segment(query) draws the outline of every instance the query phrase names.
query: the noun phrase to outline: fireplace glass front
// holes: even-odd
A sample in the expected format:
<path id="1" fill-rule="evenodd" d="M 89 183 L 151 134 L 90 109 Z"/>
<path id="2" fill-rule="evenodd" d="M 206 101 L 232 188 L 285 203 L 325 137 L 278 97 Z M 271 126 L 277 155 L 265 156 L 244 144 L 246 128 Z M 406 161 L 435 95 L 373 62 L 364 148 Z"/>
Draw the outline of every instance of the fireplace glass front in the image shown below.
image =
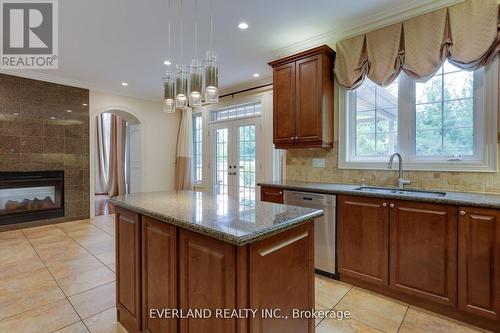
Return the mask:
<path id="1" fill-rule="evenodd" d="M 64 171 L 42 171 L 40 172 L 0 172 L 0 225 L 55 218 L 64 216 Z"/>

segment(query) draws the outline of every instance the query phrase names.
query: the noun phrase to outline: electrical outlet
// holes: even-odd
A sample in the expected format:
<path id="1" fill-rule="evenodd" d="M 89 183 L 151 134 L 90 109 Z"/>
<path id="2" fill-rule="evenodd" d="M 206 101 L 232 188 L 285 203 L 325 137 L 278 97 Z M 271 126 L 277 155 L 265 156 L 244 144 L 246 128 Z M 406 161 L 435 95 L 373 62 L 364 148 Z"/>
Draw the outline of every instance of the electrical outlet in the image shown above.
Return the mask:
<path id="1" fill-rule="evenodd" d="M 325 166 L 325 159 L 323 158 L 314 158 L 313 161 L 313 167 L 316 168 L 324 168 Z"/>

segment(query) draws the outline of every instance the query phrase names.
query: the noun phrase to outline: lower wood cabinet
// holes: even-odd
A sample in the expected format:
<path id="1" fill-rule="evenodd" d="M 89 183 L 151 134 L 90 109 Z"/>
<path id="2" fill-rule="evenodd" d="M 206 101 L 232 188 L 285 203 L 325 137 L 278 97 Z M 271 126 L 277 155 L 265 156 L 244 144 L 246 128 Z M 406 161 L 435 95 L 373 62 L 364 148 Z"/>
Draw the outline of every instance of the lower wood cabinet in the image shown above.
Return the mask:
<path id="1" fill-rule="evenodd" d="M 141 294 L 141 249 L 140 251 L 141 220 L 140 215 L 133 213 L 129 211 L 117 208 L 115 224 L 116 232 L 116 272 L 117 288 L 116 292 L 118 320 L 130 333 L 139 332 L 142 330 Z"/>
<path id="2" fill-rule="evenodd" d="M 308 223 L 285 233 L 274 236 L 257 243 L 250 245 L 249 256 L 249 307 L 255 309 L 281 309 L 281 315 L 287 315 L 290 319 L 286 320 L 271 319 L 258 317 L 250 322 L 250 333 L 278 332 L 295 333 L 314 333 L 314 321 L 306 318 L 298 319 L 291 319 L 293 307 L 302 310 L 314 309 L 314 277 L 312 273 L 314 269 L 314 232 L 313 223 Z"/>
<path id="3" fill-rule="evenodd" d="M 339 271 L 341 275 L 356 278 L 374 284 L 383 286 L 388 284 L 388 264 L 389 210 L 386 200 L 374 198 L 346 196 L 338 196 L 337 205 L 339 252 L 338 256 L 339 264 Z"/>
<path id="4" fill-rule="evenodd" d="M 236 309 L 235 250 L 234 246 L 185 230 L 181 229 L 179 239 L 179 291 L 180 309 L 212 309 L 214 314 L 216 309 Z M 236 331 L 236 320 L 226 319 L 208 318 L 210 319 L 180 319 L 180 333 L 200 333 L 213 332 L 228 333 Z"/>
<path id="5" fill-rule="evenodd" d="M 284 202 L 284 195 L 283 190 L 279 188 L 265 187 L 261 187 L 261 201 L 283 204 Z"/>
<path id="6" fill-rule="evenodd" d="M 459 245 L 458 258 L 459 268 L 458 281 L 459 291 L 458 306 L 463 311 L 494 320 L 500 320 L 500 210 L 465 207 L 459 207 Z"/>
<path id="7" fill-rule="evenodd" d="M 390 215 L 390 249 L 389 253 L 390 261 L 390 275 L 389 284 L 390 288 L 401 292 L 447 305 L 456 306 L 457 300 L 457 207 L 444 205 L 417 202 L 397 201 L 391 202 Z"/>
<path id="8" fill-rule="evenodd" d="M 177 308 L 177 276 L 178 272 L 177 267 L 177 227 L 147 217 L 142 217 L 142 283 L 143 321 L 143 332 L 154 333 L 176 333 L 178 325 L 176 320 L 167 320 L 159 318 L 150 318 L 148 309 L 173 309 Z"/>

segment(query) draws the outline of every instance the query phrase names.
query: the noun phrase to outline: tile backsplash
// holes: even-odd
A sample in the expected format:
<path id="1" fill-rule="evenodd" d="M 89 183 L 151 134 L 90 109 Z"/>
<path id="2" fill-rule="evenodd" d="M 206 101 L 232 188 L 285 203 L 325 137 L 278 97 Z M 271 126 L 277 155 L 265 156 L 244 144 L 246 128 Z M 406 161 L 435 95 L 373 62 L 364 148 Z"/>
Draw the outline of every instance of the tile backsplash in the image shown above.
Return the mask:
<path id="1" fill-rule="evenodd" d="M 338 169 L 338 151 L 336 147 L 330 150 L 318 149 L 293 149 L 286 151 L 286 179 L 290 180 L 329 183 L 361 184 L 361 180 L 365 179 L 367 185 L 386 186 L 397 186 L 398 170 L 364 170 Z M 404 171 L 404 178 L 412 181 L 410 187 L 414 188 L 431 189 L 437 189 L 449 191 L 477 192 L 500 193 L 500 173 L 443 172 L 415 171 Z M 325 159 L 325 168 L 313 168 L 313 159 Z"/>

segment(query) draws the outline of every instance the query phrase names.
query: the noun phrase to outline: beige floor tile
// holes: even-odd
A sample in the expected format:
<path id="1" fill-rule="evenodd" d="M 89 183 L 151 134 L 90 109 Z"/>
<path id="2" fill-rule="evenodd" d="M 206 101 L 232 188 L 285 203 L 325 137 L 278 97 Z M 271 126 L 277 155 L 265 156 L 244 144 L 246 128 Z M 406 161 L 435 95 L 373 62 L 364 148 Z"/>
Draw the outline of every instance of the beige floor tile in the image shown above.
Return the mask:
<path id="1" fill-rule="evenodd" d="M 113 248 L 113 250 L 98 254 L 95 255 L 96 257 L 113 271 L 115 271 L 115 262 L 116 258 L 115 255 L 115 251 Z"/>
<path id="2" fill-rule="evenodd" d="M 40 237 L 44 237 L 51 234 L 51 231 L 56 230 L 57 230 L 56 226 L 52 224 L 50 225 L 42 226 L 38 227 L 34 227 L 21 230 L 28 239 L 32 239 Z"/>
<path id="3" fill-rule="evenodd" d="M 56 260 L 45 263 L 47 267 L 56 280 L 72 275 L 77 275 L 81 273 L 103 267 L 102 263 L 94 257 L 90 255 L 86 256 L 87 257 L 71 260 Z"/>
<path id="4" fill-rule="evenodd" d="M 56 224 L 57 228 L 61 229 L 62 231 L 67 232 L 78 231 L 87 229 L 93 227 L 89 220 L 81 220 L 77 221 L 67 222 Z"/>
<path id="5" fill-rule="evenodd" d="M 45 245 L 40 247 L 35 246 L 35 249 L 42 260 L 42 261 L 46 263 L 51 261 L 72 260 L 87 258 L 92 256 L 89 252 L 74 241 L 69 239 L 63 241 Z"/>
<path id="6" fill-rule="evenodd" d="M 16 275 L 12 277 L 6 278 L 0 280 L 0 319 L 4 319 L 35 308 L 65 298 L 63 293 L 46 269 L 42 268 L 34 271 Z"/>
<path id="7" fill-rule="evenodd" d="M 115 274 L 107 267 L 101 263 L 102 267 L 80 273 L 74 274 L 70 274 L 69 276 L 61 278 L 56 278 L 57 281 L 61 288 L 67 296 L 75 295 L 76 294 L 115 281 Z"/>
<path id="8" fill-rule="evenodd" d="M 0 232 L 0 242 L 4 242 L 4 241 L 22 238 L 24 238 L 24 235 L 21 230 L 14 230 L 12 231 L 8 231 Z"/>
<path id="9" fill-rule="evenodd" d="M 316 275 L 315 280 L 315 303 L 320 305 L 325 308 L 332 309 L 344 296 L 351 289 L 350 285 L 334 280 Z"/>
<path id="10" fill-rule="evenodd" d="M 29 237 L 28 235 L 28 238 L 33 247 L 41 247 L 53 244 L 54 243 L 65 242 L 63 241 L 71 240 L 71 238 L 66 234 L 62 231 L 58 229 L 52 229 L 48 231 L 42 236 L 41 234 L 37 234 L 37 237 Z"/>
<path id="11" fill-rule="evenodd" d="M 431 313 L 410 307 L 404 319 L 399 332 L 404 333 L 415 333 L 426 332 L 445 333 L 449 332 L 458 333 L 474 333 L 485 332 L 481 329 L 477 329 L 465 324 L 460 323 L 456 321 L 446 319 L 440 316 L 431 314 Z"/>
<path id="12" fill-rule="evenodd" d="M 318 311 L 327 311 L 330 310 L 318 304 L 315 304 L 315 310 Z M 324 318 L 315 318 L 315 326 L 318 326 L 323 319 Z"/>
<path id="13" fill-rule="evenodd" d="M 42 268 L 44 268 L 43 264 L 36 253 L 32 251 L 30 256 L 24 259 L 18 260 L 12 262 L 0 264 L 0 279 L 11 277 L 15 275 L 36 270 Z"/>
<path id="14" fill-rule="evenodd" d="M 88 250 L 91 253 L 96 256 L 100 254 L 110 253 L 108 252 L 114 251 L 115 247 L 115 240 L 116 239 L 112 238 L 111 239 L 95 241 L 87 241 L 83 243 L 81 243 L 81 246 Z M 109 234 L 108 237 L 110 237 Z"/>
<path id="15" fill-rule="evenodd" d="M 112 215 L 105 215 L 96 217 L 89 222 L 91 223 L 103 230 L 109 234 L 114 236 L 115 234 L 115 216 L 114 214 Z"/>
<path id="16" fill-rule="evenodd" d="M 90 332 L 88 330 L 82 321 L 81 321 L 54 332 L 55 333 L 86 333 Z"/>
<path id="17" fill-rule="evenodd" d="M 324 319 L 316 328 L 316 333 L 379 333 L 383 332 L 367 325 L 359 321 L 352 319 L 345 319 L 341 320 L 333 319 Z"/>
<path id="18" fill-rule="evenodd" d="M 93 333 L 124 333 L 128 332 L 116 321 L 116 308 L 112 308 L 94 316 L 84 320 L 84 322 L 89 329 Z"/>
<path id="19" fill-rule="evenodd" d="M 0 241 L 0 266 L 1 266 L 21 261 L 21 260 L 30 259 L 34 256 L 37 256 L 34 250 L 26 238 L 22 238 Z"/>
<path id="20" fill-rule="evenodd" d="M 349 310 L 353 319 L 360 321 L 370 326 L 386 332 L 397 332 L 408 307 L 406 304 L 384 297 L 369 293 L 357 288 L 352 288 L 343 299 L 339 302 L 335 308 L 337 310 Z"/>
<path id="21" fill-rule="evenodd" d="M 53 332 L 79 321 L 79 317 L 66 298 L 61 300 L 57 301 L 20 314 L 0 321 L 0 332 L 19 333 L 48 333 Z"/>
<path id="22" fill-rule="evenodd" d="M 83 319 L 90 317 L 98 313 L 106 310 L 115 306 L 116 304 L 116 286 L 114 282 L 80 293 L 73 296 L 69 297 L 69 300 L 76 310 L 79 315 Z"/>

